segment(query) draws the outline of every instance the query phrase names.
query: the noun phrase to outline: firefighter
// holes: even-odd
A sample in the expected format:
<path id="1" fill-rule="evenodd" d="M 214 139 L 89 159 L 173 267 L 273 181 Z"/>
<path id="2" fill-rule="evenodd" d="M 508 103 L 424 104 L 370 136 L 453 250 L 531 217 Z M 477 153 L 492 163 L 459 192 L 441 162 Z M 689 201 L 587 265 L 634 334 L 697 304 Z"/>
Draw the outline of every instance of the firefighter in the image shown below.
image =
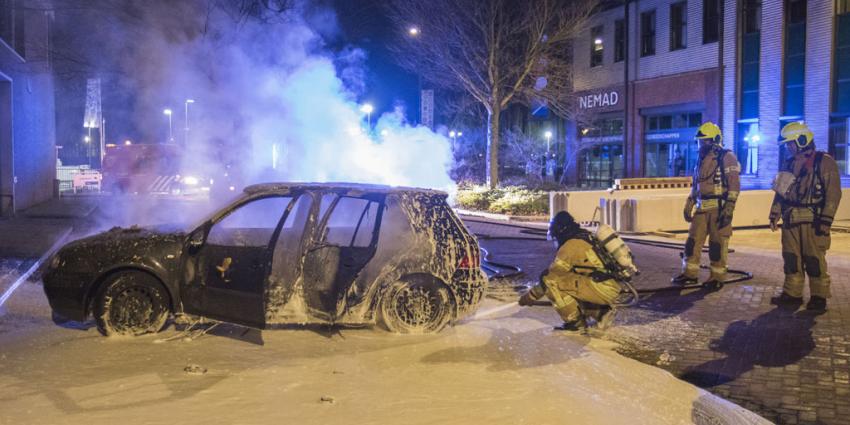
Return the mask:
<path id="1" fill-rule="evenodd" d="M 810 299 L 806 306 L 808 310 L 825 311 L 830 292 L 830 282 L 825 255 L 830 245 L 830 229 L 841 198 L 840 178 L 836 162 L 830 155 L 816 150 L 813 135 L 807 125 L 801 122 L 792 122 L 783 127 L 778 143 L 785 146 L 791 156 L 783 165 L 783 170 L 775 178 L 773 188 L 776 192 L 769 216 L 771 230 L 775 231 L 781 218 L 781 238 L 785 277 L 782 295 L 773 299 L 774 303 L 801 305 L 805 280 L 804 273 L 809 276 Z"/>
<path id="2" fill-rule="evenodd" d="M 604 330 L 612 323 L 616 311 L 612 306 L 620 292 L 620 285 L 608 275 L 601 260 L 595 253 L 590 233 L 582 229 L 569 213 L 563 211 L 556 214 L 549 225 L 549 236 L 556 241 L 558 249 L 555 259 L 541 277 L 540 282 L 520 298 L 519 305 L 528 307 L 545 295 L 552 303 L 565 323 L 556 329 L 570 331 L 585 331 L 587 324 L 587 318 L 593 318 L 597 323 L 597 327 Z"/>
<path id="3" fill-rule="evenodd" d="M 721 129 L 713 122 L 706 122 L 700 126 L 695 136 L 699 149 L 699 158 L 693 174 L 693 181 L 691 191 L 685 203 L 684 218 L 690 225 L 688 237 L 686 241 L 682 263 L 682 272 L 670 281 L 676 285 L 687 285 L 696 284 L 700 265 L 701 249 L 707 236 L 709 241 L 710 277 L 702 286 L 712 289 L 720 289 L 723 285 L 727 269 L 728 242 L 732 232 L 731 224 L 736 202 L 740 191 L 740 164 L 733 153 L 723 148 Z"/>

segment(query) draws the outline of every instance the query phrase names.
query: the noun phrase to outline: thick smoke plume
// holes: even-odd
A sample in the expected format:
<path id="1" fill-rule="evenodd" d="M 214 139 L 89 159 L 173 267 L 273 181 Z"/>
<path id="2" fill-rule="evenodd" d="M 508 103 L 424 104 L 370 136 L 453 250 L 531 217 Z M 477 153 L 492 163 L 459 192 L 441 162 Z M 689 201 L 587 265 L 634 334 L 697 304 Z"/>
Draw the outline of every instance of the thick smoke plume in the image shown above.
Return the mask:
<path id="1" fill-rule="evenodd" d="M 325 10 L 318 12 L 296 5 L 288 13 L 254 17 L 234 16 L 229 9 L 211 1 L 150 2 L 138 9 L 129 27 L 120 22 L 109 32 L 114 39 L 105 42 L 119 46 L 121 73 L 126 76 L 122 83 L 134 94 L 132 109 L 136 128 L 143 133 L 140 142 L 160 142 L 168 139 L 167 122 L 162 113 L 164 107 L 172 107 L 174 141 L 181 144 L 185 138 L 185 99 L 195 100 L 189 107 L 188 159 L 183 165 L 184 172 L 219 177 L 230 164 L 229 174 L 240 175 L 239 186 L 261 181 L 345 181 L 426 187 L 449 190 L 452 186 L 447 170 L 451 158 L 449 140 L 425 128 L 407 126 L 400 112 L 371 117 L 372 128 L 367 128 L 367 115 L 361 111 L 358 96 L 364 88 L 363 51 L 350 47 L 336 53 L 329 50 L 320 34 L 332 34 L 333 14 Z"/>

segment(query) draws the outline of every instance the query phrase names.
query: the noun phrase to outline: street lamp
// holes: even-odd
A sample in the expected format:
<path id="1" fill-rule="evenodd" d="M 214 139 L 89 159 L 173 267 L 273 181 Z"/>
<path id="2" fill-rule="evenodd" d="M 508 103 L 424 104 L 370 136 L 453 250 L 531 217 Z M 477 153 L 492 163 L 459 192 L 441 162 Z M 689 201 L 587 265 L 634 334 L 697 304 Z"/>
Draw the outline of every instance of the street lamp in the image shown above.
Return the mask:
<path id="1" fill-rule="evenodd" d="M 189 104 L 192 104 L 196 102 L 192 99 L 186 99 L 184 103 L 185 109 L 185 129 L 184 146 L 188 146 L 190 128 L 189 125 L 189 115 L 188 117 Z"/>
<path id="2" fill-rule="evenodd" d="M 416 115 L 418 118 L 418 124 L 421 124 L 422 120 L 422 92 L 423 88 L 422 79 L 422 75 L 420 71 L 416 71 L 417 81 L 417 96 L 418 106 Z M 419 27 L 414 25 L 409 27 L 407 32 L 409 36 L 413 39 L 417 39 L 421 35 L 421 31 Z"/>
<path id="3" fill-rule="evenodd" d="M 546 131 L 544 134 L 545 138 L 546 136 L 547 144 L 547 155 L 549 154 L 550 150 L 550 145 L 552 134 L 552 132 L 550 131 Z"/>
<path id="4" fill-rule="evenodd" d="M 367 121 L 368 129 L 371 129 L 371 114 L 374 110 L 374 106 L 369 103 L 365 103 L 367 104 L 362 105 L 360 109 L 360 111 L 367 114 Z"/>
<path id="5" fill-rule="evenodd" d="M 168 108 L 167 108 L 163 110 L 163 114 L 167 116 L 168 117 L 169 129 L 169 142 L 173 142 L 173 137 L 172 116 L 172 110 Z"/>

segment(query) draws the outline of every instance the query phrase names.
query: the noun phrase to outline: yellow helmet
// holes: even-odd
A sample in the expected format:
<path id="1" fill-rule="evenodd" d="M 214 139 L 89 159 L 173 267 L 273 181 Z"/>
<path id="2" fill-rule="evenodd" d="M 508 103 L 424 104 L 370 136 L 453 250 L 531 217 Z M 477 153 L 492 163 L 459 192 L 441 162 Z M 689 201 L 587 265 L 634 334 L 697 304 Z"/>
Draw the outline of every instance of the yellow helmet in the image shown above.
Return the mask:
<path id="1" fill-rule="evenodd" d="M 710 139 L 711 144 L 722 145 L 722 134 L 720 128 L 714 123 L 709 121 L 704 123 L 699 127 L 695 137 L 698 141 Z"/>
<path id="2" fill-rule="evenodd" d="M 800 121 L 792 122 L 784 126 L 781 131 L 778 141 L 780 145 L 793 141 L 799 149 L 803 149 L 813 144 L 813 134 L 807 125 Z"/>

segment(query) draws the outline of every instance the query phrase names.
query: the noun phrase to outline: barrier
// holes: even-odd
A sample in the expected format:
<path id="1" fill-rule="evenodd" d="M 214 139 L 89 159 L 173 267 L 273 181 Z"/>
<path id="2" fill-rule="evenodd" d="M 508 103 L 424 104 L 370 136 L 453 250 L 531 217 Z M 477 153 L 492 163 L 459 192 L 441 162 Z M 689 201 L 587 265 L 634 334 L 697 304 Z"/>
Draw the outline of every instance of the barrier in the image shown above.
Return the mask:
<path id="1" fill-rule="evenodd" d="M 690 188 L 692 183 L 692 177 L 665 177 L 663 178 L 637 178 L 615 179 L 614 184 L 612 189 L 617 190 L 635 190 L 658 189 Z"/>
<path id="2" fill-rule="evenodd" d="M 560 192 L 557 196 L 558 204 L 553 204 L 552 214 L 560 210 L 567 211 L 579 222 L 591 222 L 597 206 L 601 210 L 597 220 L 609 225 L 618 231 L 648 232 L 653 231 L 686 231 L 690 225 L 684 219 L 682 211 L 688 194 L 688 189 L 662 189 L 660 190 L 630 190 L 624 191 Z M 770 209 L 775 193 L 769 190 L 748 190 L 741 192 L 737 202 L 732 224 L 735 227 L 767 226 Z M 850 188 L 843 188 L 842 199 L 834 220 L 850 220 Z"/>

